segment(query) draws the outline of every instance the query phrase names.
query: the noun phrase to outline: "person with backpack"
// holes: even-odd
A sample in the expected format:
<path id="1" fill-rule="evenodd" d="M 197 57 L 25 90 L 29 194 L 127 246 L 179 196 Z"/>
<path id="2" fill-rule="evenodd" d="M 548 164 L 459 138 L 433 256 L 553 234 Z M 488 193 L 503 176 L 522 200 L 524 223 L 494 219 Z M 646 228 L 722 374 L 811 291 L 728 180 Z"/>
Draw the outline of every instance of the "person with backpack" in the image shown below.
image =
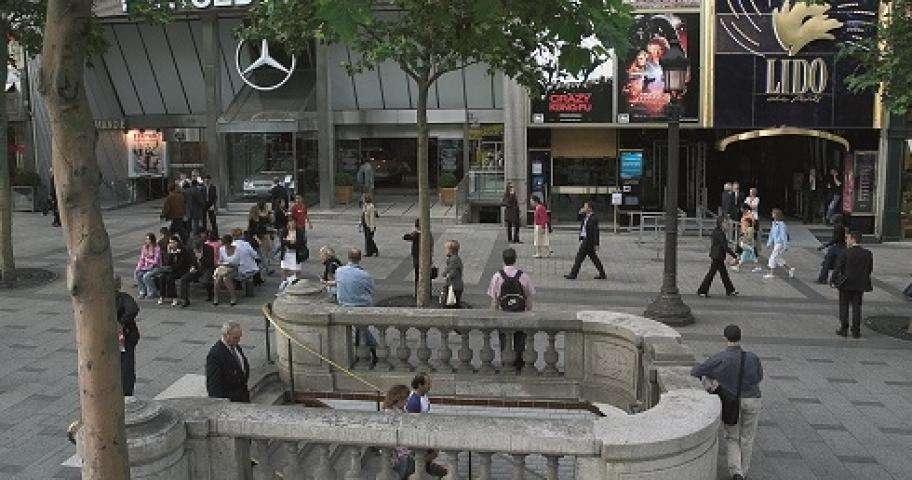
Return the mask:
<path id="1" fill-rule="evenodd" d="M 492 277 L 487 293 L 492 300 L 492 309 L 508 312 L 532 311 L 532 297 L 535 293 L 535 288 L 530 276 L 515 266 L 517 256 L 515 250 L 507 247 L 502 254 L 504 265 L 502 269 L 495 273 Z M 526 336 L 524 332 L 515 332 L 513 339 L 513 349 L 516 354 L 514 364 L 518 373 L 522 367 L 522 355 L 525 346 Z M 505 335 L 501 332 L 499 338 L 502 352 L 505 348 L 506 342 Z"/>
<path id="2" fill-rule="evenodd" d="M 115 309 L 116 313 L 118 342 L 121 355 L 121 364 L 122 384 L 124 396 L 133 396 L 136 377 L 135 368 L 135 348 L 138 343 L 140 336 L 136 320 L 139 311 L 139 307 L 131 295 L 121 291 L 121 279 L 118 275 L 113 278 L 113 286 L 115 290 Z"/>

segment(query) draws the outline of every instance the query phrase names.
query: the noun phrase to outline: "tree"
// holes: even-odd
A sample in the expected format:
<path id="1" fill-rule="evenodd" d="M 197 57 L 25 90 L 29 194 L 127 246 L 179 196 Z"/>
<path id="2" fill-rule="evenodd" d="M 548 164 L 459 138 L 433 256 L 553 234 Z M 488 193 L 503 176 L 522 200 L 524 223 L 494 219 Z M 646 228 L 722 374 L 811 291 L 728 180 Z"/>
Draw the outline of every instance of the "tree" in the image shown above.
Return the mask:
<path id="1" fill-rule="evenodd" d="M 888 3 L 888 8 L 884 21 L 876 26 L 876 33 L 872 35 L 864 35 L 842 44 L 840 56 L 856 60 L 860 66 L 845 79 L 848 86 L 854 92 L 876 90 L 880 87 L 885 106 L 894 113 L 901 114 L 912 110 L 912 0 L 893 0 Z"/>
<path id="2" fill-rule="evenodd" d="M 564 73 L 578 76 L 609 58 L 609 46 L 624 46 L 630 21 L 629 8 L 620 0 L 555 0 L 541 1 L 465 0 L 263 0 L 252 9 L 249 26 L 240 32 L 244 38 L 275 40 L 292 52 L 308 51 L 313 41 L 346 43 L 361 54 L 361 60 L 347 67 L 353 72 L 374 68 L 383 61 L 392 60 L 415 82 L 417 89 L 417 140 L 420 247 L 418 306 L 427 306 L 430 301 L 431 240 L 427 159 L 428 145 L 427 103 L 429 89 L 442 75 L 476 63 L 482 63 L 513 78 L 526 87 L 539 89 L 545 76 Z M 556 62 L 541 61 L 543 54 L 559 58 Z M 592 36 L 601 42 L 589 42 Z"/>
<path id="3" fill-rule="evenodd" d="M 7 63 L 11 62 L 9 45 L 14 40 L 27 51 L 39 51 L 41 38 L 41 29 L 44 22 L 45 1 L 15 0 L 0 0 L 0 59 L 3 63 L 0 67 L 0 84 L 5 88 L 8 75 Z M 16 281 L 17 276 L 14 262 L 12 238 L 12 206 L 10 176 L 10 160 L 7 149 L 7 134 L 8 122 L 5 102 L 0 102 L 0 284 L 10 284 Z"/>

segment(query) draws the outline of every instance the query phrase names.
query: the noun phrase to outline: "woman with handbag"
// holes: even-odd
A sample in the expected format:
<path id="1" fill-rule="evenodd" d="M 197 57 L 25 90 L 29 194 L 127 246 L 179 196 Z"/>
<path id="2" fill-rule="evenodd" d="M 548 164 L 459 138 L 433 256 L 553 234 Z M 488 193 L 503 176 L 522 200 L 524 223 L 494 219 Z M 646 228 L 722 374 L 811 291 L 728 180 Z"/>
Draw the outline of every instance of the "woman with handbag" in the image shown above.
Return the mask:
<path id="1" fill-rule="evenodd" d="M 446 283 L 445 288 L 446 296 L 443 303 L 446 308 L 460 308 L 462 294 L 464 289 L 463 278 L 463 264 L 461 259 L 458 254 L 460 246 L 458 241 L 454 240 L 449 240 L 445 242 L 446 257 L 445 268 L 443 273 Z"/>
<path id="2" fill-rule="evenodd" d="M 376 218 L 378 217 L 371 195 L 367 194 L 364 196 L 361 219 L 361 225 L 365 241 L 365 257 L 379 256 L 379 251 L 374 240 L 374 236 L 377 226 Z"/>
<path id="3" fill-rule="evenodd" d="M 306 232 L 303 225 L 298 226 L 293 216 L 288 216 L 285 227 L 279 233 L 281 266 L 283 285 L 291 277 L 296 277 L 303 268 L 305 262 L 309 257 L 309 251 L 307 245 Z"/>
<path id="4" fill-rule="evenodd" d="M 534 240 L 533 238 L 534 251 L 533 258 L 539 258 L 550 255 L 550 244 L 549 221 L 549 217 L 547 209 L 538 196 L 533 196 L 532 199 L 534 227 Z"/>

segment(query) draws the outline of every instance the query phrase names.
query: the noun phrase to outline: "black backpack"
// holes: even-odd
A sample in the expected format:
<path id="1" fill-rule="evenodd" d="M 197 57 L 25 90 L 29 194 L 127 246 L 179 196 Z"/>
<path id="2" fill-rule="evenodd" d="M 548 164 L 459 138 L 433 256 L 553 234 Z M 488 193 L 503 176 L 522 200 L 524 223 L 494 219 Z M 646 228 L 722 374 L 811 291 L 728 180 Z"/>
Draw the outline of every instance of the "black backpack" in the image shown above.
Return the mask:
<path id="1" fill-rule="evenodd" d="M 499 273 L 503 280 L 498 297 L 498 303 L 501 310 L 512 312 L 521 312 L 526 310 L 526 298 L 524 289 L 519 279 L 524 273 L 519 269 L 514 277 L 510 277 L 501 269 Z"/>

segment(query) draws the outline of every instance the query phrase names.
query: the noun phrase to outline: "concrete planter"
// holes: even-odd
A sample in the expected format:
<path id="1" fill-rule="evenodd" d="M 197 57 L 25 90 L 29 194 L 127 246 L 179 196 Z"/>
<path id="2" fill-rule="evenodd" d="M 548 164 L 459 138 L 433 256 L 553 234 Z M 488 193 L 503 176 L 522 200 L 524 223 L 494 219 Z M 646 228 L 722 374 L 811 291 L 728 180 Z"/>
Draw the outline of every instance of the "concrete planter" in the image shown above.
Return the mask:
<path id="1" fill-rule="evenodd" d="M 347 205 L 351 202 L 353 195 L 353 186 L 335 186 L 335 196 L 337 204 L 343 204 Z"/>
<path id="2" fill-rule="evenodd" d="M 439 201 L 443 204 L 447 206 L 451 206 L 455 204 L 456 192 L 457 188 L 439 188 Z"/>

